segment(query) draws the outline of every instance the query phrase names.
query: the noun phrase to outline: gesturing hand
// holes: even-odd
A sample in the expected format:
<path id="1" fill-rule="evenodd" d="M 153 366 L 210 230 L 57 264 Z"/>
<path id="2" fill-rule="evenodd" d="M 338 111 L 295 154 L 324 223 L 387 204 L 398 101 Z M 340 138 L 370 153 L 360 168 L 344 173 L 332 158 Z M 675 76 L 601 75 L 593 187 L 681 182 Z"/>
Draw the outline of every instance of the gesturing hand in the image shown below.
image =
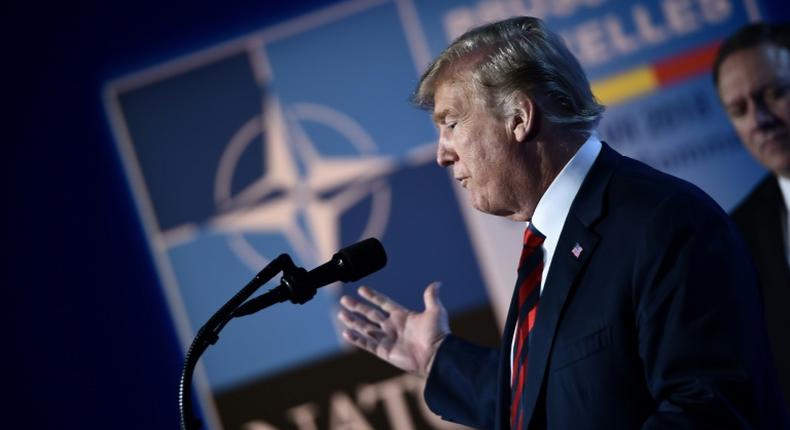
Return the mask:
<path id="1" fill-rule="evenodd" d="M 424 296 L 425 310 L 420 313 L 407 309 L 380 293 L 367 287 L 359 287 L 358 294 L 375 306 L 355 300 L 349 296 L 343 296 L 340 301 L 343 308 L 338 316 L 346 328 L 343 332 L 344 338 L 351 343 L 406 371 L 426 376 L 438 348 L 444 338 L 450 333 L 447 312 L 438 298 L 439 283 L 432 283 L 425 289 Z"/>

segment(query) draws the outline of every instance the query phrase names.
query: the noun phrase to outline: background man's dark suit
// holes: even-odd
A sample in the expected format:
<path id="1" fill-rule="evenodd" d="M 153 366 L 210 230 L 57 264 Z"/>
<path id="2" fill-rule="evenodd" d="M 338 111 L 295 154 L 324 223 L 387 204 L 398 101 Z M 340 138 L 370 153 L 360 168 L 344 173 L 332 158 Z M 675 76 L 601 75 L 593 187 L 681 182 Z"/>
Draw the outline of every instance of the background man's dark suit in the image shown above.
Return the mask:
<path id="1" fill-rule="evenodd" d="M 531 428 L 570 429 L 666 428 L 740 428 L 750 423 L 758 428 L 788 428 L 776 383 L 776 376 L 767 343 L 754 270 L 733 224 L 715 203 L 695 187 L 621 156 L 605 145 L 575 199 L 559 239 L 540 302 L 530 342 L 526 391 Z M 509 396 L 509 352 L 515 321 L 511 307 L 500 351 L 473 346 L 451 335 L 441 344 L 424 391 L 429 406 L 444 418 L 478 428 L 508 429 Z M 584 248 L 578 260 L 570 252 L 577 242 Z"/>
<path id="2" fill-rule="evenodd" d="M 768 174 L 733 212 L 732 217 L 739 228 L 755 261 L 760 281 L 765 309 L 767 328 L 770 338 L 778 340 L 785 339 L 790 328 L 790 312 L 785 304 L 790 303 L 790 271 L 786 258 L 783 227 L 787 216 L 784 201 L 776 177 Z M 790 343 L 779 341 L 773 341 L 772 346 L 786 400 L 790 400 Z"/>

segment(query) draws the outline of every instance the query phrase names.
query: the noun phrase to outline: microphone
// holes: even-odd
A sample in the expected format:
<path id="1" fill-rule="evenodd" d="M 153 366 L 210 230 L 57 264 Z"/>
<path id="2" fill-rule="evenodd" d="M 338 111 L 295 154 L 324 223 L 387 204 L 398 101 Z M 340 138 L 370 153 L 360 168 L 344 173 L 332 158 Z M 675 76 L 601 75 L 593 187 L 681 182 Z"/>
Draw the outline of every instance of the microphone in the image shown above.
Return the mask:
<path id="1" fill-rule="evenodd" d="M 356 281 L 383 268 L 386 264 L 387 259 L 385 251 L 380 242 L 374 238 L 368 238 L 338 251 L 330 261 L 316 268 L 308 273 L 308 277 L 316 289 L 336 281 L 349 282 Z"/>
<path id="2" fill-rule="evenodd" d="M 271 299 L 266 297 L 271 293 L 279 297 L 278 301 L 283 301 L 289 299 L 294 303 L 303 304 L 314 296 L 317 289 L 337 281 L 348 282 L 354 282 L 381 269 L 386 265 L 387 259 L 386 253 L 381 243 L 376 238 L 368 238 L 340 250 L 327 262 L 308 272 L 304 268 L 293 267 L 284 269 L 280 285 L 268 293 L 250 300 L 237 308 L 233 313 L 234 317 L 238 317 L 254 313 L 268 306 Z"/>

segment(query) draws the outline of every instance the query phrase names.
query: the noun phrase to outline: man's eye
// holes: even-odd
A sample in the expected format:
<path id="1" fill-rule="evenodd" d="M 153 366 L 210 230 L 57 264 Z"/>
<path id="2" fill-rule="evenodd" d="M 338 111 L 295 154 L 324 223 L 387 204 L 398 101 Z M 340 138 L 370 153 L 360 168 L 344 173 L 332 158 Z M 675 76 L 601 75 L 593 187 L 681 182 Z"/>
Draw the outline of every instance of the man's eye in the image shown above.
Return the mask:
<path id="1" fill-rule="evenodd" d="M 447 122 L 449 123 L 445 123 L 445 125 L 448 129 L 452 130 L 456 127 L 457 123 L 458 122 Z"/>
<path id="2" fill-rule="evenodd" d="M 764 96 L 764 100 L 768 103 L 777 101 L 788 95 L 788 85 L 778 85 L 776 86 L 772 86 L 765 89 Z"/>
<path id="3" fill-rule="evenodd" d="M 745 104 L 741 103 L 736 103 L 734 104 L 728 105 L 726 110 L 731 118 L 740 118 L 746 113 L 746 109 Z"/>

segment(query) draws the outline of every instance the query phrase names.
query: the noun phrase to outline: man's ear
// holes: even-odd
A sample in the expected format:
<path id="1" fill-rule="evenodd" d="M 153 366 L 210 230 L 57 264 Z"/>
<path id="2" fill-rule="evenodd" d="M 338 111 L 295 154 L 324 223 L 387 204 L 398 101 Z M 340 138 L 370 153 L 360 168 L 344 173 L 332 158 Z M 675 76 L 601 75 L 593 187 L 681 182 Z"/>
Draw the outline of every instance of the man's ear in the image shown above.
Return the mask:
<path id="1" fill-rule="evenodd" d="M 513 107 L 512 116 L 511 131 L 518 142 L 527 142 L 533 140 L 538 134 L 540 130 L 540 113 L 537 106 L 534 102 L 532 98 L 524 96 L 517 96 L 514 101 L 515 103 Z"/>

